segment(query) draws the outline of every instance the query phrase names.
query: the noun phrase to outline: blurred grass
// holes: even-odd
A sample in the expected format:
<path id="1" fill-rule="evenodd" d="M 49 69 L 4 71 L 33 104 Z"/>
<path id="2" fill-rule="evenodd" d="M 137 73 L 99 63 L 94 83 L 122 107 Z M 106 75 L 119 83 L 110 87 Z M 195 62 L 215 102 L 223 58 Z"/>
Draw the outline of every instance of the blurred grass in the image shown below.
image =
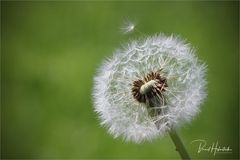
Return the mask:
<path id="1" fill-rule="evenodd" d="M 238 72 L 239 32 L 239 2 L 173 2 L 159 2 L 155 1 L 147 2 L 113 2 L 109 1 L 103 2 L 87 1 L 77 2 L 21 2 L 1 1 L 1 100 L 1 158 L 8 158 L 135 158 L 178 159 L 179 157 L 168 135 L 151 143 L 136 144 L 124 142 L 120 139 L 114 139 L 100 126 L 96 115 L 93 111 L 93 107 L 91 97 L 93 78 L 97 68 L 105 57 L 110 56 L 115 49 L 130 40 L 143 35 L 136 32 L 129 35 L 121 35 L 119 29 L 126 18 L 137 20 L 137 27 L 143 34 L 150 35 L 161 32 L 168 34 L 179 34 L 196 47 L 199 58 L 206 62 L 208 66 L 208 98 L 202 107 L 202 111 L 192 123 L 181 128 L 180 132 L 190 152 L 191 156 L 198 159 L 202 158 L 220 158 L 231 159 L 239 157 L 239 125 L 238 121 L 239 111 Z M 233 150 L 233 154 L 218 154 L 214 157 L 212 154 L 206 153 L 197 154 L 197 146 L 191 145 L 191 141 L 196 139 L 206 139 L 209 143 L 218 142 L 223 145 L 229 145 Z"/>

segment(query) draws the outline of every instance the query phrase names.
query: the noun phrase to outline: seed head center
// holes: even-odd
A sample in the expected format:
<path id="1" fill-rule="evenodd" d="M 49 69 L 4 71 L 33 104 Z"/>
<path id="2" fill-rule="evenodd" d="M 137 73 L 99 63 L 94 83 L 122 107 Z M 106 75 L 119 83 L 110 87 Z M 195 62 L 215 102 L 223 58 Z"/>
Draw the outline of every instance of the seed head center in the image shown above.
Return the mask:
<path id="1" fill-rule="evenodd" d="M 143 95 L 147 93 L 153 89 L 151 88 L 155 85 L 156 81 L 155 80 L 151 80 L 141 86 L 140 89 L 140 94 Z"/>
<path id="2" fill-rule="evenodd" d="M 155 96 L 162 97 L 163 99 L 163 92 L 167 90 L 165 89 L 168 87 L 166 78 L 161 76 L 160 74 L 163 69 L 161 69 L 155 72 L 151 72 L 147 74 L 141 79 L 136 80 L 133 82 L 132 93 L 133 96 L 138 102 L 145 103 Z"/>

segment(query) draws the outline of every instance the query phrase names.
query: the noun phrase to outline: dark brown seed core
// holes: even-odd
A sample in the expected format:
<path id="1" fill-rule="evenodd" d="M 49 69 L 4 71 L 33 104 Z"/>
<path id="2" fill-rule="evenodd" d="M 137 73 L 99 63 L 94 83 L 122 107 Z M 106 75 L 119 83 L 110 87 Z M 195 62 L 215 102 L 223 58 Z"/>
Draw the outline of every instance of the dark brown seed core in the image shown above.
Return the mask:
<path id="1" fill-rule="evenodd" d="M 139 102 L 144 103 L 146 103 L 146 101 L 154 97 L 159 95 L 162 99 L 163 97 L 163 92 L 166 91 L 166 87 L 168 87 L 166 78 L 161 76 L 161 72 L 163 69 L 163 68 L 159 70 L 155 72 L 151 72 L 147 74 L 142 78 L 144 79 L 139 79 L 134 81 L 133 83 L 132 92 L 133 97 Z M 142 86 L 143 85 L 152 80 L 153 80 L 155 81 L 155 85 L 152 85 L 152 86 L 148 92 L 144 94 L 141 94 L 140 90 Z"/>

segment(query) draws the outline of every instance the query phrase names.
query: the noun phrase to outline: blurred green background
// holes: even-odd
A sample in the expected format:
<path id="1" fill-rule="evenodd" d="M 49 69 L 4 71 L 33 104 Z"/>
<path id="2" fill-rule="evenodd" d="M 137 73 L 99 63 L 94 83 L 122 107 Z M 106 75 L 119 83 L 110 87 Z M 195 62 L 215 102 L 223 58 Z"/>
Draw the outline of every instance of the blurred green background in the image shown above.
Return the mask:
<path id="1" fill-rule="evenodd" d="M 151 143 L 136 144 L 113 138 L 100 126 L 96 115 L 93 110 L 92 96 L 93 78 L 97 68 L 101 63 L 103 59 L 111 55 L 115 49 L 130 40 L 143 35 L 136 32 L 126 35 L 121 34 L 119 29 L 126 19 L 135 20 L 137 24 L 136 28 L 145 35 L 151 35 L 161 32 L 168 34 L 174 33 L 182 36 L 197 49 L 198 57 L 208 64 L 208 96 L 199 115 L 191 123 L 181 127 L 179 131 L 192 157 L 197 159 L 204 158 L 238 158 L 239 154 L 238 141 L 239 124 L 238 120 L 239 112 L 238 105 L 239 89 L 238 82 L 239 74 L 238 70 L 239 2 L 189 2 L 168 2 L 160 1 L 118 2 L 108 1 L 97 2 L 93 1 L 51 2 L 11 2 L 1 1 L 1 118 L 1 158 L 88 158 L 95 159 L 102 158 L 169 159 L 176 159 L 180 158 L 169 136 L 156 140 Z M 197 153 L 198 146 L 190 142 L 196 139 L 206 139 L 209 145 L 217 141 L 222 146 L 229 146 L 233 149 L 232 153 L 213 154 L 205 152 Z"/>

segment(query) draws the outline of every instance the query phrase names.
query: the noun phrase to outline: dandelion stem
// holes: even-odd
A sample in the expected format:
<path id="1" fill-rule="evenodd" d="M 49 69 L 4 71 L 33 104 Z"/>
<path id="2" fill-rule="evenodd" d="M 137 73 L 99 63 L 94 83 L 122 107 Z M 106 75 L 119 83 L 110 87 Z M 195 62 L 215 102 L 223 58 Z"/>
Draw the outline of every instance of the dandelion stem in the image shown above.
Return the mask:
<path id="1" fill-rule="evenodd" d="M 189 155 L 183 142 L 177 132 L 173 127 L 170 132 L 169 130 L 169 132 L 170 136 L 176 147 L 176 149 L 179 153 L 182 159 L 186 159 L 190 160 L 191 159 Z"/>

